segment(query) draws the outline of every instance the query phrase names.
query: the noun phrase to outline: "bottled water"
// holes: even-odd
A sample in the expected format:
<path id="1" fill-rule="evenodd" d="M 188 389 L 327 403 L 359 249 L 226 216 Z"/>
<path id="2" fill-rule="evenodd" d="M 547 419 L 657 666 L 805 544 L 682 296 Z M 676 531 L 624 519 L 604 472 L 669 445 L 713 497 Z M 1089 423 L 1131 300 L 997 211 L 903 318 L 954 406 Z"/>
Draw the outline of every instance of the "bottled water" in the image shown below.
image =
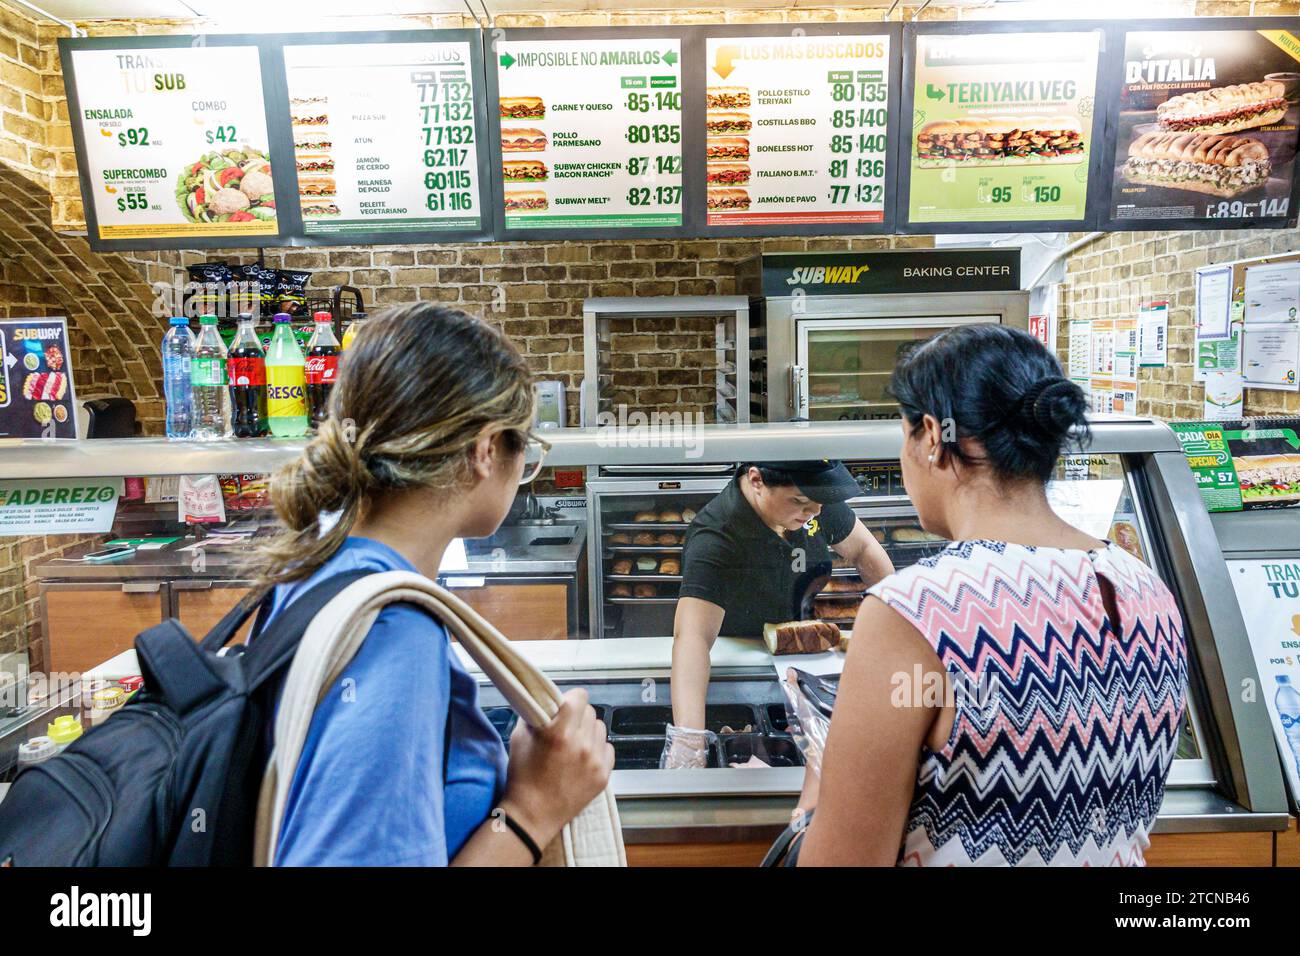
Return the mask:
<path id="1" fill-rule="evenodd" d="M 1275 698 L 1275 703 L 1290 747 L 1292 758 L 1296 762 L 1297 772 L 1300 772 L 1300 694 L 1292 684 L 1289 677 L 1285 675 L 1276 675 L 1278 687 Z"/>
<path id="2" fill-rule="evenodd" d="M 230 396 L 226 384 L 227 349 L 219 334 L 216 315 L 201 316 L 201 330 L 195 349 L 191 375 L 194 410 L 194 439 L 210 440 L 228 437 L 230 430 Z"/>
<path id="3" fill-rule="evenodd" d="M 166 408 L 166 434 L 169 439 L 188 439 L 193 431 L 193 399 L 191 391 L 191 365 L 195 348 L 195 340 L 185 316 L 175 316 L 170 319 L 170 327 L 161 344 L 164 393 Z"/>

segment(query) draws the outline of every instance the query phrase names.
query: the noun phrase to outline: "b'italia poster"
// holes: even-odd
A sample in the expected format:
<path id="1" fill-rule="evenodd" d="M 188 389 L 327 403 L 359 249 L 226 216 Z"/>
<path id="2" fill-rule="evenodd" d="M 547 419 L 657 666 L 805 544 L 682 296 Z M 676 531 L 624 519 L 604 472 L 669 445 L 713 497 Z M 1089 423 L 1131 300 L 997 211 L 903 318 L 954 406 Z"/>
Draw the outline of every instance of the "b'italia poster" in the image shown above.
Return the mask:
<path id="1" fill-rule="evenodd" d="M 257 46 L 188 45 L 131 49 L 65 49 L 76 76 L 68 92 L 76 101 L 72 120 L 82 150 L 79 162 L 96 240 L 225 239 L 235 237 L 275 237 L 280 231 L 263 93 L 260 54 Z"/>
<path id="2" fill-rule="evenodd" d="M 1093 120 L 1101 30 L 1070 32 L 996 32 L 969 34 L 920 33 L 915 36 L 908 219 L 914 223 L 1072 222 L 1086 219 L 1090 157 L 1098 145 L 1093 140 Z"/>
<path id="3" fill-rule="evenodd" d="M 1127 32 L 1123 39 L 1123 76 L 1116 107 L 1117 142 L 1111 170 L 1110 224 L 1117 228 L 1206 228 L 1212 221 L 1231 226 L 1260 221 L 1276 225 L 1295 214 L 1291 206 L 1300 104 L 1300 40 L 1286 29 L 1242 29 L 1234 30 L 1147 30 Z"/>

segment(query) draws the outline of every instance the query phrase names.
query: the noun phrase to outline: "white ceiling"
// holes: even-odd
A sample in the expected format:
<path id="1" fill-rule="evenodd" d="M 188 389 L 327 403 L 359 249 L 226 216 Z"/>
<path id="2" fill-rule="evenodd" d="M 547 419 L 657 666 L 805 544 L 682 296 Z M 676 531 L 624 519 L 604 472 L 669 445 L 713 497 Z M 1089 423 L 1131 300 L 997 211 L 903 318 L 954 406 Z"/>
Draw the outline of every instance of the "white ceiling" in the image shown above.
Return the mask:
<path id="1" fill-rule="evenodd" d="M 467 0 L 481 14 L 485 3 L 489 14 L 523 11 L 608 11 L 612 10 L 699 9 L 713 6 L 734 8 L 785 9 L 800 7 L 854 7 L 889 6 L 893 0 L 854 0 L 848 3 L 829 0 L 727 0 L 720 4 L 712 4 L 707 0 L 632 0 L 628 2 L 613 0 Z M 99 19 L 164 18 L 192 19 L 196 17 L 229 18 L 233 13 L 229 0 L 33 0 L 35 5 L 62 19 L 79 21 Z M 303 30 L 310 30 L 313 17 L 376 16 L 409 14 L 466 13 L 466 0 L 368 0 L 363 5 L 351 0 L 271 0 L 258 8 L 264 13 L 303 16 Z M 970 0 L 969 6 L 981 6 L 994 0 Z M 907 6 L 915 6 L 921 0 L 908 0 Z M 945 5 L 954 5 L 953 0 L 946 0 Z"/>

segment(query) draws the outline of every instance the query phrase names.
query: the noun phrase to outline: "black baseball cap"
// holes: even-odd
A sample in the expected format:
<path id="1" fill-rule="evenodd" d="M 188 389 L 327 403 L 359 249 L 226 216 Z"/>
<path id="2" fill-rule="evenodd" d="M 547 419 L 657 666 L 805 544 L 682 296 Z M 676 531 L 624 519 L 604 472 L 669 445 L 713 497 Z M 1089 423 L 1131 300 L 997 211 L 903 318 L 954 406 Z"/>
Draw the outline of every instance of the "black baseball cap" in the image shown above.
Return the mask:
<path id="1" fill-rule="evenodd" d="M 811 460 L 753 462 L 758 467 L 783 471 L 789 474 L 800 491 L 809 498 L 821 504 L 839 503 L 863 494 L 862 489 L 840 460 L 815 459 Z"/>

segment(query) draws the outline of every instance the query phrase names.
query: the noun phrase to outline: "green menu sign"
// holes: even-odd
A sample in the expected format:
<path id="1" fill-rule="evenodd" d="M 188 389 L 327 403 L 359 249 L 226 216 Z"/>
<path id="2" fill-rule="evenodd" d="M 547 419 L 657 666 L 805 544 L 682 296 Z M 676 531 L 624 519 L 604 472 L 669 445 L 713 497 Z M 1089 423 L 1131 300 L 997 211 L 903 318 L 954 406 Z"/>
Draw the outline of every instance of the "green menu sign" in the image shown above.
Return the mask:
<path id="1" fill-rule="evenodd" d="M 913 83 L 913 127 L 910 139 L 909 220 L 914 223 L 1025 222 L 1075 221 L 1085 219 L 1093 126 L 1093 111 L 1101 30 L 1071 32 L 920 33 L 915 36 Z"/>
<path id="2" fill-rule="evenodd" d="M 1225 433 L 1218 422 L 1174 422 L 1169 425 L 1179 440 L 1208 511 L 1215 512 L 1242 510 L 1242 495 L 1235 466 Z"/>

